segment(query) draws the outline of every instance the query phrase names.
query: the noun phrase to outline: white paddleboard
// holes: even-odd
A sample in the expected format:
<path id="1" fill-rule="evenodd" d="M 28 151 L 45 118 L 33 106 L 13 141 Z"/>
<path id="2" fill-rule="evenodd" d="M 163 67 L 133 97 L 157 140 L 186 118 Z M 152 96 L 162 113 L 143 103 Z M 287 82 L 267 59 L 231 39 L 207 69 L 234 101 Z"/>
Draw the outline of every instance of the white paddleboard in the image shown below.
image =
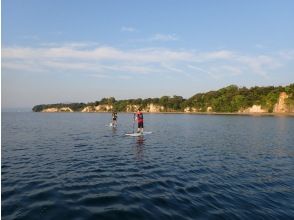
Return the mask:
<path id="1" fill-rule="evenodd" d="M 117 127 L 117 125 L 113 125 L 113 123 L 109 123 L 108 125 L 104 125 L 108 127 L 113 127 L 113 128 Z"/>
<path id="2" fill-rule="evenodd" d="M 139 132 L 140 133 L 130 133 L 124 134 L 127 136 L 135 136 L 133 137 L 142 136 L 147 134 L 151 134 L 153 132 L 144 131 L 143 133 Z"/>

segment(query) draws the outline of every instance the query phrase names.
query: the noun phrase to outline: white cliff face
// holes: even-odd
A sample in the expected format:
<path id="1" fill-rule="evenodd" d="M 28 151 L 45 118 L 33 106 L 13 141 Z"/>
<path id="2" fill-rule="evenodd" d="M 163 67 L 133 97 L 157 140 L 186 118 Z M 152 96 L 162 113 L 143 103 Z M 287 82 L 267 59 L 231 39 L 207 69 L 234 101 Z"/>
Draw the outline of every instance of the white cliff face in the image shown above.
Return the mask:
<path id="1" fill-rule="evenodd" d="M 51 108 L 45 109 L 41 112 L 73 112 L 73 110 L 71 108 L 67 107 L 64 107 L 60 108 Z"/>
<path id="2" fill-rule="evenodd" d="M 148 112 L 153 113 L 162 112 L 164 109 L 164 107 L 162 106 L 151 103 L 152 104 L 148 104 L 145 108 L 142 108 L 143 113 L 144 112 Z M 138 110 L 140 106 L 138 105 L 127 105 L 126 110 L 128 112 L 134 112 Z"/>
<path id="3" fill-rule="evenodd" d="M 146 105 L 148 106 L 144 109 L 146 112 L 157 113 L 155 112 L 160 112 L 164 110 L 164 107 L 162 106 L 156 105 L 152 103 L 150 104 Z"/>
<path id="4" fill-rule="evenodd" d="M 112 105 L 97 105 L 99 106 L 95 106 L 95 111 L 99 112 L 100 111 L 110 111 L 114 108 L 113 107 Z"/>
<path id="5" fill-rule="evenodd" d="M 91 106 L 89 106 L 85 107 L 82 111 L 83 112 L 95 112 L 95 108 Z"/>
<path id="6" fill-rule="evenodd" d="M 210 107 L 207 107 L 207 112 L 212 112 L 212 107 L 208 106 Z"/>
<path id="7" fill-rule="evenodd" d="M 288 108 L 285 102 L 285 101 L 288 97 L 288 95 L 284 92 L 282 92 L 282 94 L 281 92 L 277 103 L 275 104 L 273 112 L 278 113 L 283 113 L 288 112 Z"/>
<path id="8" fill-rule="evenodd" d="M 253 105 L 253 106 L 244 110 L 240 110 L 239 112 L 246 113 L 265 113 L 269 111 L 266 109 L 262 109 L 261 105 Z"/>
<path id="9" fill-rule="evenodd" d="M 279 97 L 278 101 L 275 105 L 273 111 L 275 113 L 294 113 L 294 105 L 287 102 L 288 95 L 284 92 L 282 92 Z M 86 106 L 81 112 L 108 112 L 113 110 L 113 106 L 105 104 L 105 105 L 90 106 Z M 157 104 L 151 103 L 141 110 L 144 112 L 148 112 L 153 113 L 164 112 L 167 110 L 162 106 Z M 246 109 L 241 109 L 237 112 L 242 113 L 267 113 L 269 109 L 263 109 L 261 105 L 253 105 L 253 106 Z M 66 107 L 62 107 L 64 108 L 48 108 L 43 110 L 42 112 L 73 112 L 72 108 Z M 140 106 L 141 105 L 127 105 L 126 108 L 126 112 L 133 112 L 137 111 Z M 186 107 L 184 110 L 185 113 L 193 113 L 201 111 L 201 109 L 198 109 L 194 107 Z M 212 112 L 213 110 L 211 106 L 207 107 L 206 112 Z"/>
<path id="10" fill-rule="evenodd" d="M 186 107 L 184 110 L 184 112 L 189 113 L 193 113 L 194 111 L 194 113 L 199 111 L 195 108 L 193 107 Z"/>
<path id="11" fill-rule="evenodd" d="M 191 108 L 190 107 L 186 107 L 184 110 L 184 112 L 188 113 L 192 111 L 190 110 Z"/>
<path id="12" fill-rule="evenodd" d="M 64 108 L 60 108 L 59 111 L 62 112 L 73 112 L 73 110 L 71 108 L 67 107 L 62 107 Z"/>
<path id="13" fill-rule="evenodd" d="M 42 110 L 42 112 L 58 112 L 58 108 L 50 108 Z"/>
<path id="14" fill-rule="evenodd" d="M 107 112 L 112 110 L 113 108 L 113 106 L 111 105 L 99 105 L 97 106 L 87 106 L 80 111 L 83 112 Z M 73 110 L 71 108 L 67 107 L 64 107 L 60 108 L 48 108 L 43 110 L 42 112 L 73 112 Z"/>
<path id="15" fill-rule="evenodd" d="M 126 107 L 126 111 L 129 112 L 133 112 L 137 111 L 140 106 L 138 105 L 127 105 Z"/>

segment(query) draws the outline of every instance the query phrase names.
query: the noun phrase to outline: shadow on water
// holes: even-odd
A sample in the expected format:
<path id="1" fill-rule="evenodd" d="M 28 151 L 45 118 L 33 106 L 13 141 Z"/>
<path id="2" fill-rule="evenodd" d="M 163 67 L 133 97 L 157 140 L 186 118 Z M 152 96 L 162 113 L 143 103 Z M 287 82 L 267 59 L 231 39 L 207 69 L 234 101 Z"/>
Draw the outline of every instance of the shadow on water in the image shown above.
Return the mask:
<path id="1" fill-rule="evenodd" d="M 138 136 L 136 140 L 135 153 L 135 158 L 138 160 L 143 160 L 144 156 L 144 142 L 145 140 L 143 136 L 139 136 L 139 138 Z"/>

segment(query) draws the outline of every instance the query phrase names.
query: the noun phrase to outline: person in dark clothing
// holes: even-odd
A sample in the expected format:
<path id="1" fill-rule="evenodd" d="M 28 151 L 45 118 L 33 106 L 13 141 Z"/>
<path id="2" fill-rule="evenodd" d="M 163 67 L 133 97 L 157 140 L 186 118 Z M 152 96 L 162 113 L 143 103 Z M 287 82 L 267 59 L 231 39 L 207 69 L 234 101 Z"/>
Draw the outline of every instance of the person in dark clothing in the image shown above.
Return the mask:
<path id="1" fill-rule="evenodd" d="M 114 111 L 112 114 L 112 127 L 116 127 L 117 125 L 117 112 Z"/>

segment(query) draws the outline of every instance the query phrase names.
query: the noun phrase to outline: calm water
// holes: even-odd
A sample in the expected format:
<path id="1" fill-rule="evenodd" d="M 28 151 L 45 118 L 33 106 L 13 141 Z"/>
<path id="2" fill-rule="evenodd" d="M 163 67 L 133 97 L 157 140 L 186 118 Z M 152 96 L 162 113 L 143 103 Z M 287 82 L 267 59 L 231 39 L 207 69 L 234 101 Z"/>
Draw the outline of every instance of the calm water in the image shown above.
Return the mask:
<path id="1" fill-rule="evenodd" d="M 119 127 L 115 130 L 105 126 L 111 118 L 110 114 L 82 113 L 2 113 L 2 219 L 175 219 L 294 219 L 294 117 L 274 117 L 222 116 L 162 114 L 145 115 L 145 130 L 155 132 L 144 137 L 128 137 L 123 134 L 133 131 L 132 114 L 119 114 Z"/>

